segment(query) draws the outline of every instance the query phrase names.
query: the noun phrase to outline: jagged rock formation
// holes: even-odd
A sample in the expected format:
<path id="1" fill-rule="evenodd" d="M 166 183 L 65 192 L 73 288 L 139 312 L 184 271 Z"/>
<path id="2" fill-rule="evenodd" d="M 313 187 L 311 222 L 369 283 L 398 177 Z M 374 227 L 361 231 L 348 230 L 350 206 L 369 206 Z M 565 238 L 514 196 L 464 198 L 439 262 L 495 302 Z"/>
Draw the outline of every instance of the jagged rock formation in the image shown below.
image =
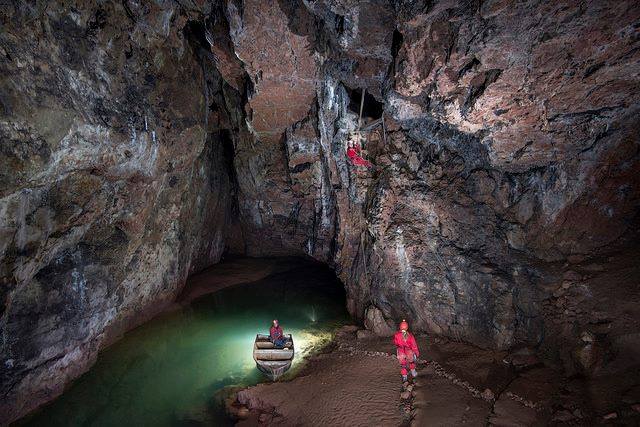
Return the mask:
<path id="1" fill-rule="evenodd" d="M 360 319 L 368 307 L 377 307 L 388 319 L 411 318 L 414 327 L 459 337 L 482 345 L 507 347 L 517 342 L 540 344 L 559 329 L 542 310 L 572 268 L 562 264 L 597 257 L 631 245 L 638 230 L 638 137 L 634 129 L 638 108 L 637 40 L 633 36 L 640 10 L 630 2 L 576 8 L 572 3 L 523 3 L 515 7 L 505 2 L 464 3 L 452 2 L 314 2 L 261 5 L 245 2 L 242 14 L 232 4 L 227 7 L 232 43 L 249 74 L 252 90 L 247 103 L 249 127 L 260 126 L 266 97 L 279 106 L 285 97 L 297 100 L 280 107 L 277 129 L 289 125 L 278 143 L 255 130 L 262 156 L 252 156 L 246 141 L 238 141 L 236 162 L 246 242 L 249 254 L 304 253 L 333 264 L 349 290 L 349 310 Z M 356 127 L 355 109 L 362 86 L 374 96 L 365 103 L 370 111 L 384 108 L 387 131 L 369 134 L 368 149 L 378 168 L 370 173 L 354 170 L 343 154 L 348 132 Z M 278 6 L 289 25 L 256 26 L 250 14 L 273 16 Z M 299 99 L 309 99 L 309 80 L 316 80 L 316 96 L 303 119 Z M 571 319 L 561 327 L 562 339 L 580 340 Z M 289 81 L 287 93 L 271 96 L 273 81 Z M 265 60 L 242 56 L 248 39 Z M 285 52 L 275 40 L 294 40 Z M 308 69 L 311 58 L 316 62 L 315 73 Z M 307 48 L 301 47 L 300 35 L 306 37 Z"/>
<path id="2" fill-rule="evenodd" d="M 536 345 L 568 360 L 587 330 L 596 342 L 639 331 L 633 312 L 625 312 L 625 332 L 618 330 L 616 304 L 601 306 L 581 263 L 628 252 L 638 234 L 639 164 L 637 117 L 640 109 L 639 40 L 640 7 L 633 1 L 577 3 L 573 2 L 351 1 L 256 1 L 193 2 L 168 0 L 148 4 L 129 1 L 99 4 L 88 1 L 41 5 L 12 4 L 1 11 L 0 114 L 2 149 L 0 177 L 2 310 L 2 412 L 13 418 L 52 396 L 90 364 L 98 349 L 117 331 L 139 321 L 176 295 L 188 273 L 218 260 L 224 249 L 249 255 L 307 255 L 332 265 L 347 287 L 349 312 L 361 321 L 369 312 L 379 326 L 407 317 L 415 329 L 444 334 L 485 346 Z M 344 155 L 345 142 L 357 125 L 361 88 L 366 88 L 365 123 L 373 123 L 384 114 L 385 126 L 369 131 L 366 146 L 374 170 L 357 170 Z M 632 280 L 618 283 L 626 300 L 638 297 Z M 580 311 L 580 306 L 599 307 L 597 312 Z"/>
<path id="3" fill-rule="evenodd" d="M 0 141 L 0 291 L 1 299 L 0 423 L 25 412 L 62 391 L 64 385 L 88 368 L 99 350 L 117 333 L 140 323 L 174 299 L 189 273 L 218 261 L 224 249 L 223 234 L 231 216 L 232 198 L 225 147 L 209 119 L 204 71 L 188 41 L 187 15 L 174 3 L 134 7 L 128 3 L 59 2 L 34 4 L 22 2 L 2 6 L 0 40 Z"/>

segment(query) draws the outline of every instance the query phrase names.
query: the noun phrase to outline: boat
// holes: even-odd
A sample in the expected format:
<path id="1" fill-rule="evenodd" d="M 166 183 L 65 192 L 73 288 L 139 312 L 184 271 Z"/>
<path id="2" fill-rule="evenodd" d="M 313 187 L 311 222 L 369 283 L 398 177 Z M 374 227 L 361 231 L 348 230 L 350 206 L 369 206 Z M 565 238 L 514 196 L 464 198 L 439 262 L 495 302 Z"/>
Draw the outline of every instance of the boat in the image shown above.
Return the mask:
<path id="1" fill-rule="evenodd" d="M 257 368 L 264 374 L 273 381 L 277 380 L 281 376 L 291 367 L 294 356 L 294 344 L 291 334 L 285 334 L 286 342 L 284 348 L 276 348 L 272 342 L 269 335 L 261 334 L 257 334 L 254 344 L 253 353 L 253 357 L 256 363 Z"/>

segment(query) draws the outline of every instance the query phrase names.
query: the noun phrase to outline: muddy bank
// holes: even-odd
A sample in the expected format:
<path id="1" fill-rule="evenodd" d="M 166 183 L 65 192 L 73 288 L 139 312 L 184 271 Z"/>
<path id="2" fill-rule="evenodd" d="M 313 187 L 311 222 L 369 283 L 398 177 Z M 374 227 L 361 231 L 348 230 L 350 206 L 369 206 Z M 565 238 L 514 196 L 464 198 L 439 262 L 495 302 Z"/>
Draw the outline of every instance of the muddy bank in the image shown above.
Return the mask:
<path id="1" fill-rule="evenodd" d="M 419 377 L 403 386 L 390 339 L 364 334 L 353 325 L 339 329 L 332 345 L 323 353 L 313 356 L 295 379 L 285 382 L 265 383 L 238 391 L 234 399 L 229 400 L 227 409 L 238 421 L 238 426 L 281 425 L 379 425 L 388 426 L 411 425 L 419 426 L 470 425 L 591 425 L 612 422 L 627 425 L 640 422 L 637 403 L 631 398 L 613 401 L 602 382 L 576 377 L 566 378 L 561 371 L 544 365 L 532 349 L 523 348 L 509 352 L 487 350 L 439 337 L 417 336 L 422 353 L 418 369 Z M 595 384 L 605 389 L 593 395 Z"/>

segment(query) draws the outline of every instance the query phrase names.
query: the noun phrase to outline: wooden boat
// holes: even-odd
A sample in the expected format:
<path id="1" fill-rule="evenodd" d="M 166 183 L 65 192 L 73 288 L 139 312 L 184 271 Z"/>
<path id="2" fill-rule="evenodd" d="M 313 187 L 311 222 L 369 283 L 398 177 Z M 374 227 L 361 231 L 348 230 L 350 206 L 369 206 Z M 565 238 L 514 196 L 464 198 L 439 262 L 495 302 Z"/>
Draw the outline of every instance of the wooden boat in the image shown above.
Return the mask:
<path id="1" fill-rule="evenodd" d="M 257 367 L 261 372 L 274 381 L 285 373 L 291 366 L 294 356 L 294 346 L 291 334 L 285 334 L 287 340 L 284 348 L 275 348 L 274 344 L 270 341 L 269 335 L 257 334 L 254 344 L 253 355 Z"/>

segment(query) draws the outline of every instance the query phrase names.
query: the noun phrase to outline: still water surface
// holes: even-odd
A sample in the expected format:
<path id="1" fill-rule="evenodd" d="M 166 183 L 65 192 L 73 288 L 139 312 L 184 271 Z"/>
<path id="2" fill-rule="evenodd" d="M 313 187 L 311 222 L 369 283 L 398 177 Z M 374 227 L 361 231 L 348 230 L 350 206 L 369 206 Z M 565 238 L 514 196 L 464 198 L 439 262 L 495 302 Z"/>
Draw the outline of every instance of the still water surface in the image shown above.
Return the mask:
<path id="1" fill-rule="evenodd" d="M 302 263 L 291 270 L 251 283 L 237 285 L 200 298 L 184 309 L 163 315 L 126 334 L 121 340 L 101 353 L 94 367 L 74 383 L 61 397 L 27 420 L 25 425 L 42 426 L 163 426 L 229 425 L 216 393 L 228 385 L 251 385 L 265 380 L 257 370 L 252 357 L 252 347 L 256 332 L 267 333 L 272 319 L 278 318 L 286 333 L 293 333 L 296 349 L 293 372 L 300 363 L 303 355 L 327 340 L 335 329 L 348 321 L 343 288 L 329 269 L 313 264 Z"/>

